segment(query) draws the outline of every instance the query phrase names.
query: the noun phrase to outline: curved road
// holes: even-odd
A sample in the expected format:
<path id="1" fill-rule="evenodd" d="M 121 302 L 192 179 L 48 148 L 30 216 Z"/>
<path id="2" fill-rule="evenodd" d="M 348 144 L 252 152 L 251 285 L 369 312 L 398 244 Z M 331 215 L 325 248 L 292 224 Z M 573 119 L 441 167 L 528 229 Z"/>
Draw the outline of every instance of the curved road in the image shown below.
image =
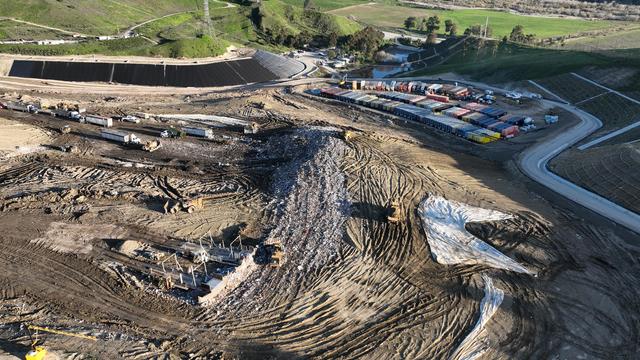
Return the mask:
<path id="1" fill-rule="evenodd" d="M 580 123 L 563 132 L 543 140 L 524 150 L 517 158 L 517 164 L 523 173 L 533 180 L 561 195 L 589 209 L 614 222 L 640 234 L 640 215 L 625 208 L 603 197 L 577 185 L 551 172 L 548 168 L 549 161 L 562 152 L 593 133 L 602 126 L 601 120 L 590 114 L 571 105 L 549 100 L 542 101 L 552 104 L 574 114 L 580 119 Z M 484 89 L 490 89 L 498 93 L 504 94 L 507 90 L 491 86 L 483 83 L 467 81 L 458 81 L 459 83 Z M 383 80 L 416 81 L 437 81 L 433 79 L 419 78 L 386 78 Z M 446 78 L 441 80 L 452 82 L 458 80 Z"/>
<path id="2" fill-rule="evenodd" d="M 635 232 L 640 234 L 640 215 L 618 205 L 605 198 L 576 185 L 548 170 L 548 162 L 561 152 L 581 140 L 601 127 L 602 123 L 598 118 L 571 105 L 554 103 L 579 117 L 581 122 L 567 131 L 557 134 L 551 138 L 536 144 L 522 152 L 518 159 L 518 165 L 523 172 L 532 179 L 539 183 L 581 205 Z"/>

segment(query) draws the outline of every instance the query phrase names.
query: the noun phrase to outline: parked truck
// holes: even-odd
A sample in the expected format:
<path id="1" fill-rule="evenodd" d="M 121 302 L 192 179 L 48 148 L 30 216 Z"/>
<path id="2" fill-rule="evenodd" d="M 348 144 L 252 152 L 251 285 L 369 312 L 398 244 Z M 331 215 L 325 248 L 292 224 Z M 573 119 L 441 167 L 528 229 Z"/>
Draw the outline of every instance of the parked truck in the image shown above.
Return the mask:
<path id="1" fill-rule="evenodd" d="M 110 140 L 124 144 L 140 144 L 140 139 L 134 134 L 130 133 L 126 133 L 114 130 L 101 130 L 101 137 L 105 139 Z"/>
<path id="2" fill-rule="evenodd" d="M 140 123 L 140 119 L 138 117 L 130 115 L 129 115 L 122 117 L 122 119 L 120 120 L 127 122 L 136 123 L 136 124 Z"/>
<path id="3" fill-rule="evenodd" d="M 101 130 L 101 137 L 105 139 L 117 142 L 129 147 L 149 152 L 152 152 L 160 148 L 162 146 L 158 140 L 150 140 L 143 143 L 135 134 L 129 133 L 113 130 L 107 129 Z"/>
<path id="4" fill-rule="evenodd" d="M 72 111 L 61 109 L 54 109 L 56 110 L 52 110 L 53 114 L 57 117 L 78 121 L 80 121 L 82 117 L 78 111 Z"/>
<path id="5" fill-rule="evenodd" d="M 182 130 L 187 134 L 192 136 L 203 137 L 209 139 L 213 138 L 213 133 L 211 129 L 207 129 L 190 127 L 186 127 Z"/>
<path id="6" fill-rule="evenodd" d="M 37 111 L 36 107 L 30 104 L 14 103 L 7 103 L 6 105 L 7 109 L 14 110 L 14 111 L 29 112 L 34 113 Z"/>
<path id="7" fill-rule="evenodd" d="M 103 117 L 103 116 L 87 114 L 84 118 L 85 122 L 106 127 L 112 127 L 113 125 L 113 119 L 109 117 Z"/>

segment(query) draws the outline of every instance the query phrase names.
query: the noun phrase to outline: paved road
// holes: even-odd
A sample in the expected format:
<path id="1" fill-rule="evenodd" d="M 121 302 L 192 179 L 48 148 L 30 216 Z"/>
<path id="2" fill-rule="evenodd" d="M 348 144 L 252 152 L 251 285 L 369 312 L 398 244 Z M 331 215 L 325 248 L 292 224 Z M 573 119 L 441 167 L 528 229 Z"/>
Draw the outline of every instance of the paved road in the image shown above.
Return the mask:
<path id="1" fill-rule="evenodd" d="M 599 214 L 608 219 L 640 234 L 640 215 L 622 207 L 603 197 L 587 190 L 549 171 L 548 166 L 549 161 L 566 149 L 572 146 L 602 127 L 602 122 L 596 117 L 571 105 L 549 100 L 542 100 L 549 104 L 560 107 L 574 114 L 580 119 L 580 123 L 567 130 L 546 139 L 524 150 L 517 159 L 517 163 L 522 172 L 533 180 L 561 195 Z M 458 81 L 459 83 L 484 89 L 490 89 L 497 93 L 505 93 L 507 90 L 477 82 L 463 81 Z M 434 79 L 418 78 L 398 78 L 393 80 L 412 81 L 435 81 Z M 443 78 L 442 80 L 451 81 L 456 80 Z"/>
<path id="2" fill-rule="evenodd" d="M 548 164 L 550 160 L 569 147 L 591 134 L 602 126 L 602 122 L 594 116 L 570 105 L 555 103 L 560 107 L 573 113 L 581 119 L 580 123 L 573 127 L 527 149 L 519 155 L 518 165 L 523 172 L 532 179 L 554 191 L 587 208 L 631 230 L 640 233 L 640 215 L 622 207 L 563 178 L 549 171 Z"/>

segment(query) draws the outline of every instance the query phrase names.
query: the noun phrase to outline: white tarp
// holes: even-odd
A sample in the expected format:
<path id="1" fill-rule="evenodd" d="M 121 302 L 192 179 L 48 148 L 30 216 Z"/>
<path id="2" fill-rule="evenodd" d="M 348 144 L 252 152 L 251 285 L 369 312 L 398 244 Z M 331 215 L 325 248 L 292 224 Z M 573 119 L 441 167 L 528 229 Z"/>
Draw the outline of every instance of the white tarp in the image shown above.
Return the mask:
<path id="1" fill-rule="evenodd" d="M 480 305 L 480 316 L 473 329 L 460 344 L 456 350 L 450 358 L 452 360 L 472 360 L 479 357 L 489 348 L 484 331 L 487 323 L 498 309 L 504 298 L 504 292 L 500 289 L 495 287 L 491 278 L 483 274 L 484 286 L 484 296 Z"/>
<path id="2" fill-rule="evenodd" d="M 529 270 L 488 244 L 469 233 L 464 227 L 467 222 L 493 221 L 509 219 L 513 217 L 498 211 L 483 209 L 448 200 L 439 196 L 429 195 L 420 205 L 418 210 L 424 226 L 431 251 L 434 260 L 441 264 L 481 264 L 496 268 L 518 272 L 532 274 Z"/>

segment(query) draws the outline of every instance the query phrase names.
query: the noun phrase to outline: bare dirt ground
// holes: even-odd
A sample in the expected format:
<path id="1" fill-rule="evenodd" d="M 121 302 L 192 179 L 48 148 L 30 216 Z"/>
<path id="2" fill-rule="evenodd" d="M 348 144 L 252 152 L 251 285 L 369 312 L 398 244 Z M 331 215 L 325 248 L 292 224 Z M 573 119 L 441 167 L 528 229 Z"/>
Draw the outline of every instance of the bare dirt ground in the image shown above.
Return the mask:
<path id="1" fill-rule="evenodd" d="M 46 346 L 62 358 L 318 358 L 460 359 L 472 352 L 486 359 L 541 358 L 634 358 L 640 349 L 638 236 L 619 232 L 603 220 L 583 221 L 554 196 L 539 192 L 513 170 L 511 160 L 525 145 L 546 133 L 486 147 L 477 145 L 404 121 L 324 101 L 278 89 L 252 91 L 232 91 L 198 95 L 164 94 L 107 98 L 89 93 L 66 96 L 101 114 L 140 111 L 159 113 L 202 113 L 236 117 L 261 123 L 261 132 L 249 136 L 234 128 L 214 130 L 214 139 L 163 139 L 163 148 L 151 154 L 100 139 L 97 126 L 2 110 L 0 117 L 49 134 L 36 142 L 40 150 L 0 161 L 0 347 L 6 356 L 24 356 L 30 342 L 21 324 L 30 323 L 99 337 L 97 342 L 57 335 L 42 335 Z M 192 264 L 181 256 L 184 246 L 203 237 L 228 246 L 241 231 L 245 244 L 281 241 L 287 255 L 279 268 L 257 261 L 242 282 L 208 306 L 196 305 L 191 291 L 165 290 L 149 275 L 160 270 L 159 261 L 140 255 L 140 248 L 167 254 L 176 253 L 185 266 Z M 511 215 L 507 220 L 467 224 L 468 231 L 537 275 L 521 274 L 480 265 L 444 265 L 434 261 L 417 207 L 428 194 Z M 162 203 L 177 192 L 187 196 L 208 195 L 204 208 L 192 213 L 163 214 Z M 115 123 L 115 127 L 148 140 L 172 123 L 144 119 L 141 124 Z M 401 216 L 397 225 L 386 221 L 386 207 L 391 199 L 400 202 Z M 76 145 L 78 153 L 61 152 L 57 146 Z M 353 131 L 354 137 L 346 142 L 340 135 L 343 128 Z M 28 95 L 61 97 L 41 89 Z M 56 131 L 67 123 L 73 132 L 63 135 Z"/>

